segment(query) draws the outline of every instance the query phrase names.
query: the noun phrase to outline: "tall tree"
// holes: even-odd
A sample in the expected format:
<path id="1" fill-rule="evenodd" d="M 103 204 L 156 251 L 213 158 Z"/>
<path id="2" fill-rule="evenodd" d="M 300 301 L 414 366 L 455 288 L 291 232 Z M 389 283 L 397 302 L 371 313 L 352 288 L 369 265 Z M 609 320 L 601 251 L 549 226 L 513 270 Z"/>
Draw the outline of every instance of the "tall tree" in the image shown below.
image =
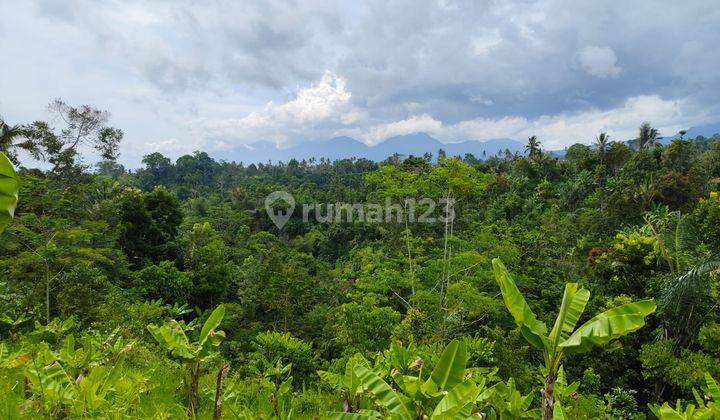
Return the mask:
<path id="1" fill-rule="evenodd" d="M 609 141 L 610 136 L 607 133 L 603 132 L 596 137 L 596 143 L 600 157 L 600 162 L 604 164 L 604 158 L 607 151 L 607 148 Z"/>
<path id="2" fill-rule="evenodd" d="M 541 143 L 538 139 L 537 136 L 533 135 L 528 138 L 528 141 L 525 147 L 525 152 L 527 152 L 530 158 L 536 158 L 542 155 Z"/>
<path id="3" fill-rule="evenodd" d="M 18 156 L 18 152 L 22 150 L 30 154 L 35 159 L 40 161 L 43 157 L 42 151 L 38 143 L 26 138 L 27 128 L 21 125 L 9 125 L 0 115 L 0 151 L 5 153 L 9 160 L 15 164 L 19 164 Z"/>
<path id="4" fill-rule="evenodd" d="M 638 138 L 636 139 L 636 143 L 639 150 L 649 148 L 655 145 L 659 139 L 660 132 L 657 129 L 652 127 L 649 122 L 643 122 L 639 128 Z"/>
<path id="5" fill-rule="evenodd" d="M 20 133 L 27 140 L 18 147 L 32 152 L 34 157 L 40 157 L 52 164 L 54 173 L 66 172 L 76 166 L 79 151 L 82 146 L 90 147 L 98 151 L 104 160 L 116 160 L 118 153 L 118 146 L 123 137 L 123 131 L 106 125 L 109 119 L 109 113 L 87 105 L 76 107 L 70 106 L 60 99 L 55 99 L 48 107 L 53 119 L 60 122 L 61 126 L 58 131 L 45 121 L 36 121 L 31 124 L 22 126 Z"/>

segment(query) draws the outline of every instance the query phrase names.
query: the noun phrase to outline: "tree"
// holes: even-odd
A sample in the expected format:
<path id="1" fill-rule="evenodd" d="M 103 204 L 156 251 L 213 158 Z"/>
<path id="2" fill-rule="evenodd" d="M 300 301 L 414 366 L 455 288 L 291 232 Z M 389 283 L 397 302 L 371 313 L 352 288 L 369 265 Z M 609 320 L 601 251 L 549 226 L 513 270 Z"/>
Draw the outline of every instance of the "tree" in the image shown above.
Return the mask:
<path id="1" fill-rule="evenodd" d="M 528 137 L 528 141 L 525 147 L 525 152 L 527 152 L 530 158 L 539 158 L 542 154 L 541 144 L 536 135 Z"/>
<path id="2" fill-rule="evenodd" d="M 541 393 L 542 399 L 541 407 L 543 420 L 553 419 L 555 383 L 558 377 L 558 372 L 566 355 L 585 353 L 592 350 L 594 346 L 603 345 L 639 329 L 645 324 L 645 317 L 654 312 L 656 308 L 655 302 L 651 299 L 639 301 L 615 307 L 597 315 L 579 327 L 575 327 L 581 316 L 590 297 L 590 292 L 575 283 L 566 283 L 563 297 L 555 323 L 549 334 L 546 325 L 536 317 L 520 292 L 510 274 L 501 261 L 495 257 L 492 262 L 496 281 L 500 287 L 504 302 L 519 328 L 523 336 L 529 343 L 543 352 L 545 367 L 545 385 Z"/>
<path id="3" fill-rule="evenodd" d="M 178 229 L 183 217 L 177 197 L 163 187 L 158 187 L 150 193 L 144 193 L 136 188 L 128 188 L 121 192 L 118 197 L 119 228 L 120 232 L 118 243 L 123 250 L 134 267 L 140 267 L 149 261 L 156 263 L 165 260 L 175 260 L 178 256 L 178 247 L 175 241 Z"/>
<path id="4" fill-rule="evenodd" d="M 643 122 L 639 128 L 638 138 L 635 141 L 637 146 L 639 150 L 649 148 L 655 145 L 659 139 L 659 131 L 651 126 L 649 122 Z"/>
<path id="5" fill-rule="evenodd" d="M 225 299 L 231 291 L 231 287 L 237 276 L 237 267 L 231 260 L 229 250 L 216 231 L 207 222 L 195 224 L 184 243 L 184 265 L 190 276 L 193 284 L 192 303 L 201 307 L 205 308 L 214 306 L 217 302 Z"/>
<path id="6" fill-rule="evenodd" d="M 142 189 L 147 191 L 152 189 L 158 185 L 166 185 L 172 184 L 174 167 L 170 159 L 157 152 L 156 152 L 143 157 L 142 162 L 146 167 L 138 170 L 137 175 Z"/>
<path id="7" fill-rule="evenodd" d="M 603 132 L 596 137 L 596 143 L 600 157 L 600 162 L 604 164 L 604 158 L 607 151 L 607 147 L 609 143 L 610 136 L 607 133 Z"/>
<path id="8" fill-rule="evenodd" d="M 0 152 L 4 152 L 9 160 L 15 164 L 19 164 L 18 157 L 18 152 L 22 150 L 30 154 L 34 159 L 39 160 L 43 157 L 42 152 L 38 144 L 29 139 L 25 136 L 27 127 L 20 125 L 9 126 L 0 115 Z"/>
<path id="9" fill-rule="evenodd" d="M 80 147 L 87 146 L 99 152 L 102 159 L 113 161 L 117 158 L 119 144 L 123 137 L 123 131 L 106 125 L 109 119 L 109 113 L 87 105 L 73 107 L 67 104 L 60 99 L 56 99 L 47 107 L 55 120 L 59 120 L 63 123 L 58 132 L 45 121 L 36 121 L 31 124 L 22 126 L 21 135 L 27 139 L 23 144 L 22 148 L 31 152 L 34 157 L 41 157 L 53 165 L 52 171 L 57 175 L 61 173 L 66 173 L 75 167 Z"/>

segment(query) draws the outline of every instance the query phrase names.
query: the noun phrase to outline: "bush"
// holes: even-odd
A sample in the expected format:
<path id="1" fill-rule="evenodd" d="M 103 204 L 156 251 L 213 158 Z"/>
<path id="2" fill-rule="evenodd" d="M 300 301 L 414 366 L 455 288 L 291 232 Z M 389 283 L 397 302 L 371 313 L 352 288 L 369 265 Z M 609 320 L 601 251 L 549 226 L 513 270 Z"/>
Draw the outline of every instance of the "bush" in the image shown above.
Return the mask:
<path id="1" fill-rule="evenodd" d="M 284 365 L 292 364 L 291 373 L 295 382 L 306 382 L 316 379 L 315 371 L 317 367 L 317 362 L 310 344 L 302 340 L 292 337 L 290 333 L 268 332 L 263 332 L 256 335 L 251 346 L 255 349 L 248 357 L 252 367 L 259 372 L 263 372 L 270 367 L 275 365 L 279 359 Z"/>

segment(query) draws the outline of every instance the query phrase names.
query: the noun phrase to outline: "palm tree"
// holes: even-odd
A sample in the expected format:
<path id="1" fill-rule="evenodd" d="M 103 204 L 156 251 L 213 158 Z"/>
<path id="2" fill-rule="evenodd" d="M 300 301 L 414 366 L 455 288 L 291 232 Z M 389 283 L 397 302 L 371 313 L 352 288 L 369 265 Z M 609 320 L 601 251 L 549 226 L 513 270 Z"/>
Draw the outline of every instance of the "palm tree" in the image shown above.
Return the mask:
<path id="1" fill-rule="evenodd" d="M 598 149 L 598 150 L 600 157 L 601 163 L 603 163 L 610 137 L 607 133 L 603 132 L 596 137 L 596 142 Z"/>
<path id="2" fill-rule="evenodd" d="M 0 151 L 4 152 L 9 159 L 16 165 L 19 163 L 17 154 L 19 149 L 24 150 L 37 160 L 42 159 L 42 154 L 38 142 L 32 140 L 27 137 L 27 127 L 20 125 L 9 126 L 0 115 Z M 19 139 L 25 139 L 21 141 L 15 142 Z"/>
<path id="3" fill-rule="evenodd" d="M 530 158 L 537 157 L 542 154 L 541 143 L 537 138 L 538 137 L 534 135 L 530 137 L 529 136 L 527 145 L 525 146 L 525 150 Z"/>
<path id="4" fill-rule="evenodd" d="M 654 146 L 657 142 L 659 138 L 659 131 L 651 126 L 649 122 L 643 122 L 639 128 L 639 135 L 637 139 L 636 139 L 639 150 L 645 149 Z"/>

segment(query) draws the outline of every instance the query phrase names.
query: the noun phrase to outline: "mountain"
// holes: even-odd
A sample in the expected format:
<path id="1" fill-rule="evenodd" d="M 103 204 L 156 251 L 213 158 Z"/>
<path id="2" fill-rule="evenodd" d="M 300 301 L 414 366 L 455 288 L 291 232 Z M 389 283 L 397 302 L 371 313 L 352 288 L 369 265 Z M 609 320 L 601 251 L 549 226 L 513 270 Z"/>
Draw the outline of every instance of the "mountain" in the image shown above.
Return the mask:
<path id="1" fill-rule="evenodd" d="M 212 153 L 213 157 L 226 161 L 242 162 L 246 164 L 255 163 L 276 162 L 281 161 L 286 162 L 293 158 L 299 160 L 314 158 L 326 158 L 333 160 L 356 157 L 379 161 L 384 160 L 396 153 L 406 157 L 411 155 L 422 156 L 428 152 L 435 158 L 439 149 L 443 149 L 448 156 L 463 156 L 469 153 L 479 158 L 488 157 L 502 152 L 507 149 L 513 152 L 522 152 L 524 143 L 509 139 L 496 139 L 485 141 L 469 140 L 457 143 L 442 143 L 425 132 L 391 137 L 378 144 L 369 146 L 364 143 L 349 137 L 336 137 L 328 140 L 314 141 L 306 141 L 287 148 L 278 148 L 274 143 L 261 141 L 239 147 L 235 149 Z"/>
<path id="2" fill-rule="evenodd" d="M 685 139 L 694 138 L 698 136 L 703 136 L 707 138 L 713 137 L 715 135 L 720 133 L 720 123 L 710 123 L 712 124 L 707 124 L 696 126 L 689 128 L 684 136 Z M 665 137 L 663 144 L 668 143 L 673 139 L 681 137 L 678 132 L 677 134 L 670 136 Z"/>

